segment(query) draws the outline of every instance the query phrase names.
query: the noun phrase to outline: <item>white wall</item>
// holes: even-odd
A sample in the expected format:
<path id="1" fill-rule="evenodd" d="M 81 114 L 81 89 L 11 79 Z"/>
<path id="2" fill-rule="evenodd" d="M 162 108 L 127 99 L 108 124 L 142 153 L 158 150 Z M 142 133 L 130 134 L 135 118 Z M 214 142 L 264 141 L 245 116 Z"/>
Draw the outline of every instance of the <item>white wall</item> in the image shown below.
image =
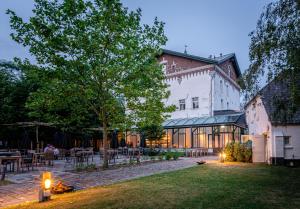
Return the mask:
<path id="1" fill-rule="evenodd" d="M 235 110 L 239 111 L 240 109 L 240 93 L 238 88 L 236 87 L 230 82 L 222 76 L 221 76 L 219 72 L 217 71 L 215 75 L 213 85 L 214 83 L 213 100 L 213 110 Z M 220 101 L 223 101 L 223 105 L 222 107 L 222 102 Z M 227 105 L 228 102 L 228 107 Z"/>
<path id="2" fill-rule="evenodd" d="M 262 101 L 260 97 L 258 97 L 252 101 L 246 108 L 246 120 L 248 127 L 250 136 L 251 135 L 261 135 L 265 133 L 270 134 L 271 123 L 269 121 L 268 116 L 263 105 Z"/>
<path id="3" fill-rule="evenodd" d="M 269 158 L 273 156 L 272 151 L 273 151 L 272 146 L 273 146 L 272 133 L 272 127 L 265 109 L 262 102 L 261 98 L 258 96 L 247 106 L 245 111 L 246 113 L 246 121 L 248 126 L 249 134 L 257 137 L 262 136 L 264 137 L 266 141 L 265 144 L 266 148 L 265 155 L 265 159 L 269 162 Z"/>
<path id="4" fill-rule="evenodd" d="M 209 71 L 204 71 L 193 74 L 186 75 L 181 77 L 181 81 L 177 78 L 167 79 L 166 83 L 169 84 L 170 96 L 166 102 L 167 105 L 176 105 L 177 109 L 171 114 L 171 118 L 179 118 L 196 117 L 209 116 L 210 104 L 209 98 L 210 88 L 210 84 L 211 80 L 210 78 Z M 192 104 L 192 97 L 199 97 L 199 109 L 193 109 Z M 179 100 L 185 99 L 186 109 L 184 110 L 179 110 Z"/>
<path id="5" fill-rule="evenodd" d="M 169 99 L 166 101 L 166 105 L 176 105 L 177 108 L 176 111 L 171 114 L 171 118 L 179 118 L 198 117 L 211 116 L 214 110 L 224 110 L 228 109 L 233 110 L 240 110 L 240 94 L 239 89 L 230 82 L 220 75 L 219 71 L 214 71 L 204 70 L 206 71 L 198 72 L 193 74 L 189 74 L 179 77 L 175 77 L 167 79 L 166 82 L 169 85 L 170 95 Z M 193 110 L 192 101 L 193 97 L 199 97 L 199 108 Z M 179 108 L 179 100 L 185 99 L 186 109 L 181 111 Z M 222 80 L 223 86 L 223 91 L 220 85 L 220 80 Z M 221 106 L 221 99 L 223 99 L 223 109 Z M 228 101 L 228 107 L 226 106 Z M 212 96 L 211 93 L 211 88 L 212 90 Z M 211 86 L 211 81 L 213 82 Z"/>
<path id="6" fill-rule="evenodd" d="M 276 140 L 276 136 L 290 136 L 290 145 L 287 145 L 277 144 L 277 142 L 273 148 L 274 149 L 276 149 L 277 153 L 274 155 L 284 153 L 281 155 L 283 155 L 285 159 L 293 159 L 293 157 L 296 159 L 300 159 L 300 125 L 296 126 L 297 125 L 292 126 L 290 125 L 288 126 L 273 126 L 272 130 L 273 140 Z M 278 156 L 276 157 L 280 157 L 282 156 Z"/>
<path id="7" fill-rule="evenodd" d="M 261 98 L 258 95 L 246 108 L 246 119 L 250 135 L 262 136 L 265 135 L 266 141 L 266 158 L 268 161 L 270 157 L 283 157 L 286 159 L 292 159 L 294 155 L 294 159 L 300 159 L 300 126 L 293 125 L 283 126 L 275 126 L 270 123 L 269 119 L 262 102 Z M 291 136 L 291 144 L 286 146 L 283 143 L 283 136 Z"/>

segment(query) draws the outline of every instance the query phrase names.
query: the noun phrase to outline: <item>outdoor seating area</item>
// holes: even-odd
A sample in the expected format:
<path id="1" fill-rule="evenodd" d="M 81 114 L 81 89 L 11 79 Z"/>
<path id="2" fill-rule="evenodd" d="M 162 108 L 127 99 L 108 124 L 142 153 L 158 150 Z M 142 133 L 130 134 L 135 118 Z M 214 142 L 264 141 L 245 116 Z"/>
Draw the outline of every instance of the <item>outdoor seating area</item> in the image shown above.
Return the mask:
<path id="1" fill-rule="evenodd" d="M 69 170 L 75 169 L 79 165 L 88 165 L 95 164 L 99 165 L 98 163 L 103 160 L 104 154 L 104 150 L 102 147 L 99 152 L 94 152 L 93 147 L 75 147 L 70 149 L 65 149 L 57 148 L 57 151 L 52 150 L 45 148 L 44 150 L 40 149 L 37 152 L 36 150 L 16 149 L 4 149 L 0 150 L 0 155 L 1 175 L 3 172 L 10 173 L 16 173 L 37 170 L 44 167 L 53 167 L 55 170 L 55 164 L 59 162 L 59 165 Z M 120 147 L 115 149 L 108 149 L 107 151 L 109 163 L 110 165 L 119 164 L 126 164 L 132 162 L 141 162 L 150 160 L 151 155 L 153 161 L 153 156 L 163 156 L 167 152 L 178 152 L 187 157 L 200 157 L 210 155 L 209 149 L 205 148 L 182 149 L 140 148 Z"/>

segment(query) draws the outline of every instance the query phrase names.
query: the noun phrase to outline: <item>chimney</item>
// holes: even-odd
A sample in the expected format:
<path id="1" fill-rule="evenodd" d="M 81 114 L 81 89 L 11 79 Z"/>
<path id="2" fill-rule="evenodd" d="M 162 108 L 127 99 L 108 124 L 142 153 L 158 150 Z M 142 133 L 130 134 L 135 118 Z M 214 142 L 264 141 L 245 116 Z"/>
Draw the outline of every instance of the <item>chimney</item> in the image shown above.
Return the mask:
<path id="1" fill-rule="evenodd" d="M 222 53 L 220 53 L 220 57 L 222 57 Z"/>
<path id="2" fill-rule="evenodd" d="M 209 55 L 209 58 L 212 59 L 212 55 Z"/>

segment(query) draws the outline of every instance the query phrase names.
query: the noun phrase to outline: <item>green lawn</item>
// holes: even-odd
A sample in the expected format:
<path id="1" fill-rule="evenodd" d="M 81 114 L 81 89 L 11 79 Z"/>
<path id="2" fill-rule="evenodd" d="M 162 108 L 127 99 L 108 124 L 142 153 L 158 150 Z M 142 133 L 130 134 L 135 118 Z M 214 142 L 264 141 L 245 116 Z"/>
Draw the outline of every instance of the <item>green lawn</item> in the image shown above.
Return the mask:
<path id="1" fill-rule="evenodd" d="M 0 181 L 0 186 L 6 185 L 12 183 L 6 180 L 3 181 Z"/>
<path id="2" fill-rule="evenodd" d="M 46 203 L 30 203 L 15 207 L 19 209 L 26 208 L 30 209 L 39 208 L 86 208 L 90 209 L 97 208 L 195 208 L 273 208 L 281 208 L 285 209 L 290 208 L 300 208 L 300 168 L 273 167 L 271 166 L 236 163 L 227 163 L 223 164 L 213 164 L 200 166 L 178 171 L 155 175 L 138 179 L 115 184 L 110 186 L 101 187 L 72 193 L 54 197 L 54 199 Z"/>

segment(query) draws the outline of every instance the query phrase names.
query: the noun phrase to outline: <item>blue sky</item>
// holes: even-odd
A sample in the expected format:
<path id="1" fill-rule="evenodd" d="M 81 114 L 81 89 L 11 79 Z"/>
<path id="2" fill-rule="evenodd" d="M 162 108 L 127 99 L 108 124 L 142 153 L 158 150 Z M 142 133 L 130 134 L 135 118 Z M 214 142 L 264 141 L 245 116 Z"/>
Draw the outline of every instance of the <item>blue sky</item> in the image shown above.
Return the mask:
<path id="1" fill-rule="evenodd" d="M 242 72 L 249 66 L 248 50 L 250 42 L 249 33 L 255 29 L 256 23 L 264 7 L 271 0 L 122 0 L 123 5 L 127 7 L 131 10 L 140 7 L 142 10 L 142 23 L 151 24 L 156 16 L 162 21 L 166 23 L 165 30 L 168 40 L 167 44 L 165 48 L 181 52 L 184 52 L 184 45 L 188 45 L 187 49 L 188 53 L 200 56 L 207 57 L 211 54 L 216 55 L 235 52 Z M 26 49 L 12 41 L 9 35 L 11 32 L 9 24 L 9 19 L 5 12 L 8 8 L 13 10 L 20 16 L 26 20 L 31 16 L 34 3 L 34 0 L 1 0 L 0 5 L 0 59 L 10 60 L 14 57 L 28 58 L 32 59 Z"/>

